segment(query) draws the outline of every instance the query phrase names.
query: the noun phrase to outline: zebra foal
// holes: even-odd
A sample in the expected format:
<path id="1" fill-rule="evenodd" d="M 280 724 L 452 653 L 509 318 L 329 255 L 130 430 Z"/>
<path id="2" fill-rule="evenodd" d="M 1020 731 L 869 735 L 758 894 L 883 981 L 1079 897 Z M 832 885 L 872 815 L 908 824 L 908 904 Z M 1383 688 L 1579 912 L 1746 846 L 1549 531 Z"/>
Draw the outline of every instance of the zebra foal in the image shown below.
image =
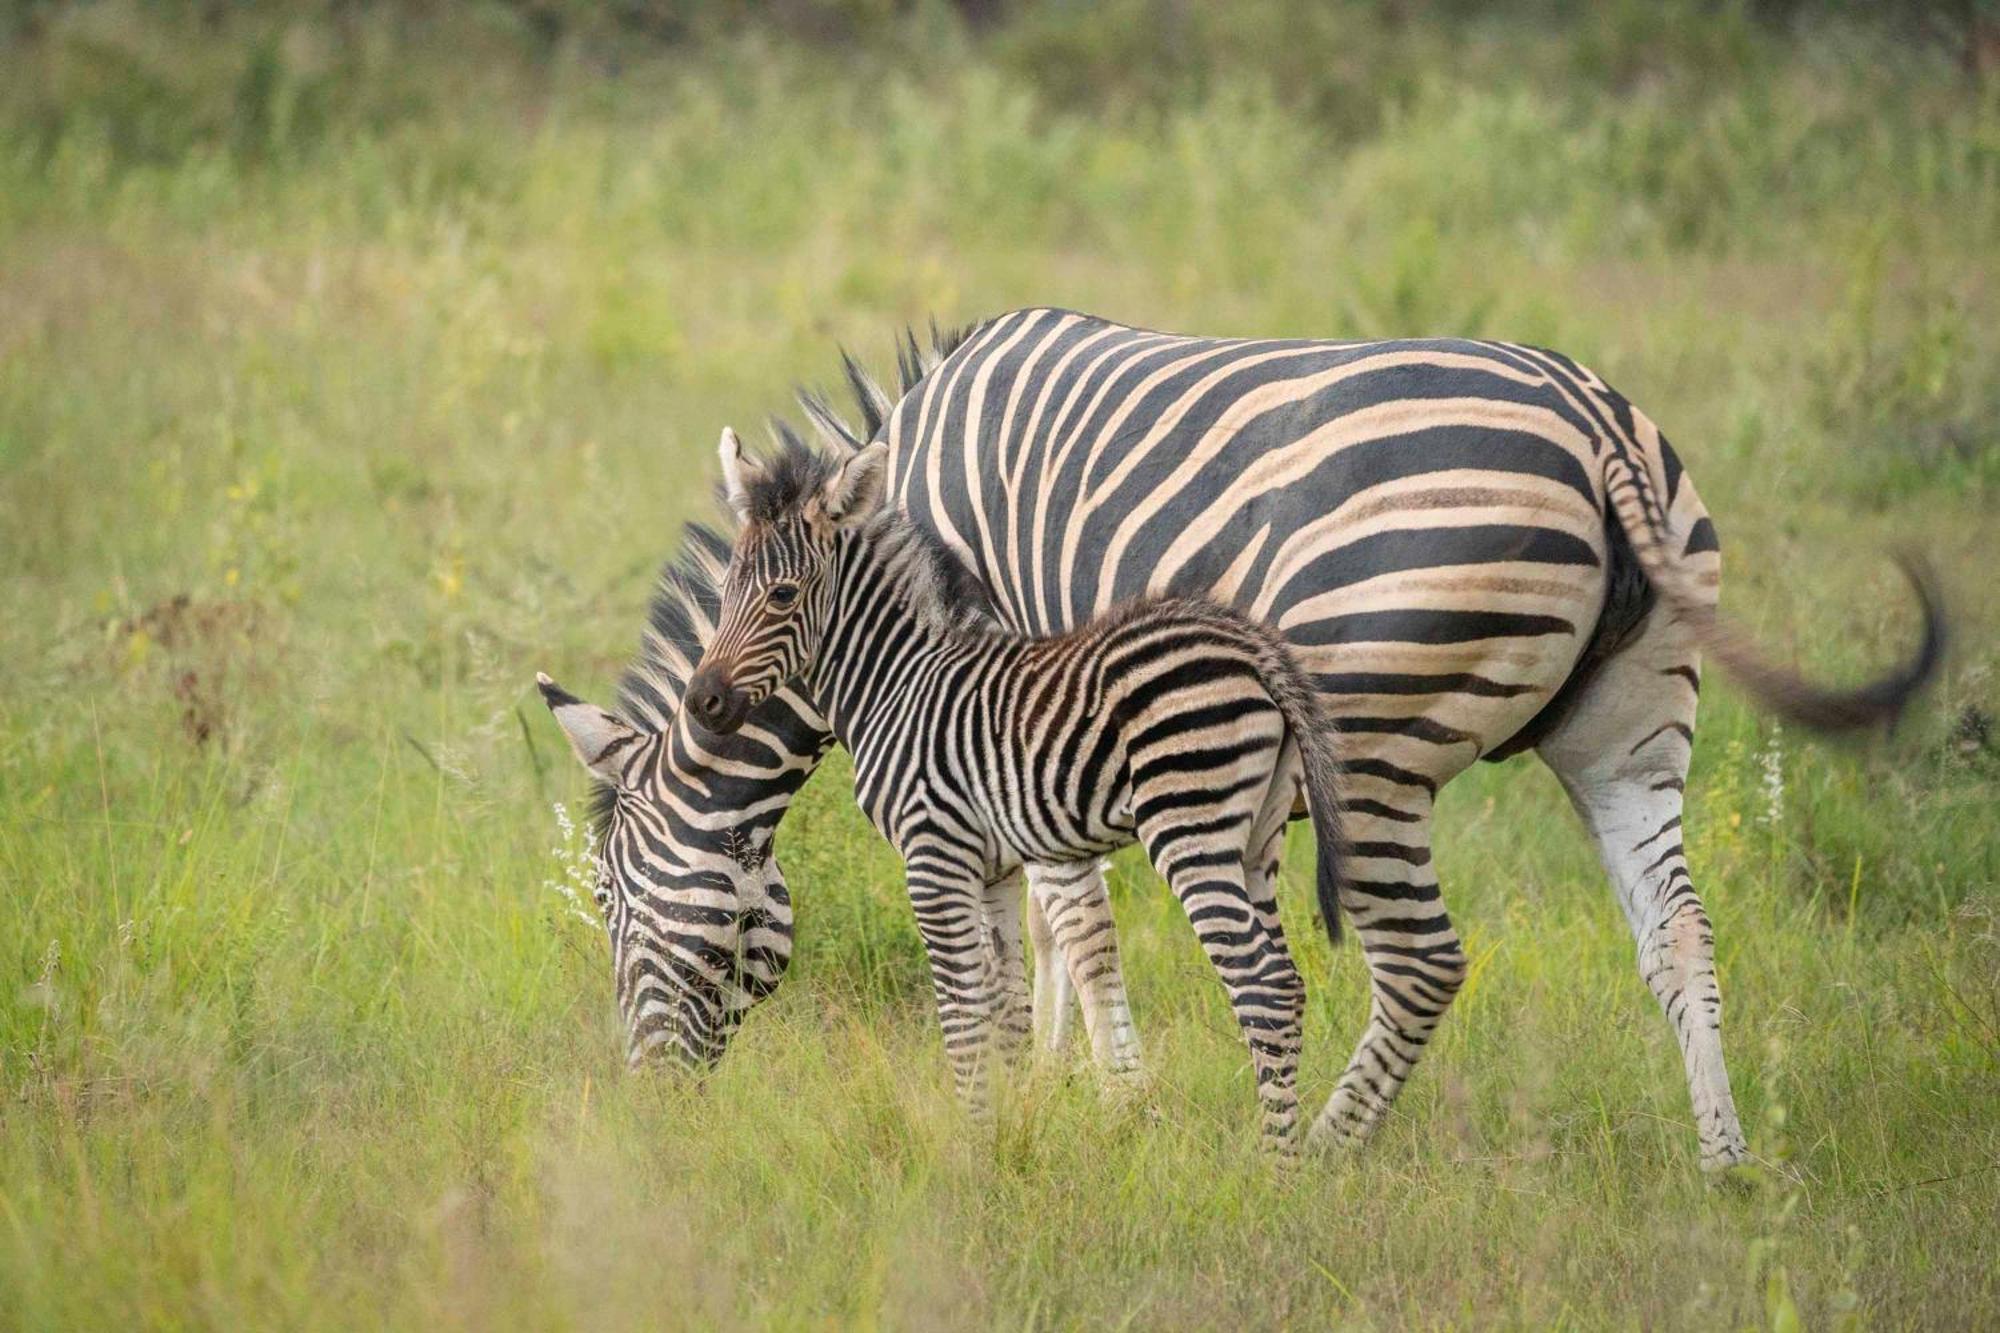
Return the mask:
<path id="1" fill-rule="evenodd" d="M 742 523 L 723 584 L 717 630 L 688 686 L 687 705 L 700 725 L 726 736 L 786 682 L 799 681 L 853 757 L 860 807 L 905 858 L 907 885 L 928 952 L 941 1026 L 959 1092 L 979 1117 L 989 1113 L 986 1070 L 1019 948 L 995 947 L 990 924 L 1019 909 L 1014 877 L 1021 868 L 1087 867 L 1116 847 L 1139 843 L 1178 898 L 1224 985 L 1253 1058 L 1266 1146 L 1290 1149 L 1297 1121 L 1296 1076 L 1306 995 L 1285 944 L 1267 866 L 1302 785 L 1319 844 L 1318 896 L 1329 934 L 1338 934 L 1337 765 L 1313 688 L 1274 632 L 1210 601 L 1145 599 L 1061 634 L 1036 638 L 964 612 L 963 570 L 943 547 L 883 504 L 888 449 L 879 443 L 839 459 L 793 447 L 762 468 L 745 463 L 733 432 L 723 434 L 726 492 Z"/>

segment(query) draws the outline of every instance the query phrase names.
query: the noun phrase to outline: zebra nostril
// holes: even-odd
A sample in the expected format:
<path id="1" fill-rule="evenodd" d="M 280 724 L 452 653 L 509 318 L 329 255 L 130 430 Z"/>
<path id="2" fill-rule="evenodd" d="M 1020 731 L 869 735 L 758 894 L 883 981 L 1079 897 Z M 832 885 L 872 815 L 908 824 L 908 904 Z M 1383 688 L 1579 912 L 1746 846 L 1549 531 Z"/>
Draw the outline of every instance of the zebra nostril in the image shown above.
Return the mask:
<path id="1" fill-rule="evenodd" d="M 719 693 L 711 691 L 702 696 L 700 703 L 702 712 L 709 717 L 718 716 L 722 710 L 723 700 Z"/>

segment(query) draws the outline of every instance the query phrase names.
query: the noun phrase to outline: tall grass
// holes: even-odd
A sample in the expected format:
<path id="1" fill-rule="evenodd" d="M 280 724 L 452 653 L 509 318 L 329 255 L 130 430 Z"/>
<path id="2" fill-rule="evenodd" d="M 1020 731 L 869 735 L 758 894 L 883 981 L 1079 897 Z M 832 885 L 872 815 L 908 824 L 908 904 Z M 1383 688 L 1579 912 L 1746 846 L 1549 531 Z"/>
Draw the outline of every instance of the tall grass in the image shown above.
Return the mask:
<path id="1" fill-rule="evenodd" d="M 1051 6 L 979 36 L 931 8 L 812 46 L 732 22 L 670 42 L 422 9 L 224 16 L 97 6 L 47 12 L 0 59 L 0 996 L 0 1324 L 1129 1326 L 1990 1324 L 2000 1303 L 2000 852 L 1995 851 L 1995 386 L 2000 383 L 2000 104 L 1941 51 L 1844 20 L 1774 28 L 1737 12 L 1659 27 L 1630 5 L 1579 25 L 1330 8 L 1303 34 L 1260 5 L 1158 31 Z M 1052 301 L 1156 326 L 1239 333 L 1471 333 L 1553 343 L 1591 363 L 1666 425 L 1723 529 L 1731 613 L 1821 676 L 1856 675 L 1898 651 L 1912 628 L 1882 548 L 1915 540 L 1947 568 L 1961 631 L 1948 677 L 1888 741 L 1848 751 L 1807 744 L 1711 689 L 1690 792 L 1690 851 L 1717 925 L 1733 1074 L 1765 1182 L 1717 1190 L 1697 1177 L 1677 1050 L 1631 964 L 1632 944 L 1560 792 L 1530 760 L 1479 769 L 1444 794 L 1440 871 L 1475 974 L 1377 1145 L 1279 1177 L 1257 1161 L 1247 1061 L 1179 911 L 1138 863 L 1120 862 L 1113 888 L 1155 1082 L 1145 1105 L 1107 1110 L 1080 1070 L 1023 1072 L 992 1143 L 974 1142 L 951 1102 L 895 860 L 855 815 L 840 762 L 812 783 L 777 844 L 800 910 L 794 973 L 703 1091 L 620 1073 L 604 948 L 557 893 L 555 803 L 582 785 L 527 686 L 538 667 L 602 696 L 634 639 L 652 569 L 709 503 L 708 442 L 832 374 L 836 341 L 877 356 L 903 321 L 961 318 Z M 1326 1095 L 1366 1010 L 1362 968 L 1294 929 L 1312 990 L 1306 1096 Z M 1286 911 L 1304 906 L 1305 841 L 1291 856 Z"/>

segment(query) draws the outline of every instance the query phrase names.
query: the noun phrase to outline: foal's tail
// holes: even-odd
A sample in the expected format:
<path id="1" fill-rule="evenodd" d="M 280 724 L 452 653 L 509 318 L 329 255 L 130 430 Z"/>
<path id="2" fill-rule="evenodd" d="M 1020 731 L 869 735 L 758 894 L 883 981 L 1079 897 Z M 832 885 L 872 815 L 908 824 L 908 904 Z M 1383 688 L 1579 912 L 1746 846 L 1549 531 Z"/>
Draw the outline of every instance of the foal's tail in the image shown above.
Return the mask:
<path id="1" fill-rule="evenodd" d="M 1338 945 L 1341 936 L 1339 890 L 1343 879 L 1345 850 L 1340 831 L 1340 766 L 1333 743 L 1334 732 L 1321 707 L 1320 695 L 1276 630 L 1258 626 L 1265 647 L 1259 664 L 1262 679 L 1298 745 L 1302 760 L 1307 804 L 1316 840 L 1316 896 L 1329 940 Z"/>

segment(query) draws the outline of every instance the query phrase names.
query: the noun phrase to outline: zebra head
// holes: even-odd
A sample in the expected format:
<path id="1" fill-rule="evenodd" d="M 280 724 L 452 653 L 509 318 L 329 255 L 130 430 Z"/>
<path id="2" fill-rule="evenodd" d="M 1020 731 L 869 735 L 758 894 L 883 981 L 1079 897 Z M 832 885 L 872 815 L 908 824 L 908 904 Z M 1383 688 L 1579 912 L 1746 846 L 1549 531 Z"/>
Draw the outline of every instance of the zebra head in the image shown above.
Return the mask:
<path id="1" fill-rule="evenodd" d="M 726 497 L 741 523 L 723 585 L 717 630 L 688 686 L 687 707 L 700 726 L 720 736 L 735 732 L 753 708 L 808 669 L 825 629 L 833 595 L 832 568 L 841 532 L 871 519 L 882 503 L 888 446 L 879 441 L 841 458 L 789 447 L 761 468 L 745 461 L 735 432 L 724 429 L 720 447 Z"/>
<path id="2" fill-rule="evenodd" d="M 776 988 L 790 959 L 792 922 L 789 894 L 770 848 L 770 828 L 714 818 L 716 756 L 691 739 L 682 726 L 646 731 L 568 693 L 544 674 L 536 679 L 545 702 L 597 786 L 591 823 L 596 842 L 597 874 L 594 895 L 611 943 L 616 998 L 627 1036 L 627 1062 L 635 1068 L 662 1055 L 699 1071 L 719 1060 L 744 1013 Z"/>

